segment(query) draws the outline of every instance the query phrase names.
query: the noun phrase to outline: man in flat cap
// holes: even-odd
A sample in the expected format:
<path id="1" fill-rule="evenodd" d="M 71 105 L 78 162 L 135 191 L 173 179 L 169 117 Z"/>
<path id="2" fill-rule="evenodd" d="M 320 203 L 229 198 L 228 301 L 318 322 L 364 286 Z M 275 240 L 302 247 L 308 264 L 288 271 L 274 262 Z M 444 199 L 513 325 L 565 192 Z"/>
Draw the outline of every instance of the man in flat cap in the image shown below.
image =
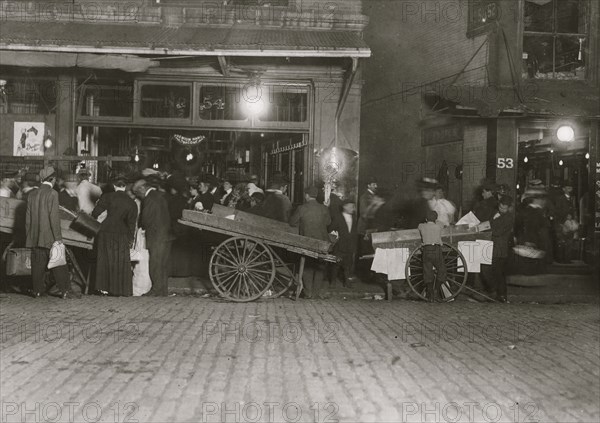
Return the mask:
<path id="1" fill-rule="evenodd" d="M 299 234 L 304 236 L 329 242 L 328 226 L 330 225 L 331 221 L 330 213 L 328 208 L 322 204 L 318 203 L 316 199 L 319 193 L 318 187 L 311 186 L 305 192 L 305 203 L 299 207 L 290 219 L 290 225 L 299 227 Z M 309 299 L 314 297 L 321 298 L 320 291 L 324 281 L 324 274 L 325 266 L 317 259 L 311 258 L 307 258 L 303 280 L 305 293 L 305 298 Z"/>
<path id="2" fill-rule="evenodd" d="M 56 182 L 55 168 L 49 166 L 43 168 L 39 173 L 42 183 L 39 189 L 31 191 L 28 197 L 26 213 L 26 247 L 31 248 L 31 262 L 33 286 L 33 296 L 38 297 L 45 293 L 47 289 L 45 282 L 45 277 L 50 256 L 50 250 L 54 243 L 62 243 L 62 237 L 59 212 L 59 203 L 58 194 L 53 188 Z M 70 280 L 67 265 L 62 265 L 50 270 L 56 282 L 60 297 L 65 298 L 74 297 L 70 290 Z"/>

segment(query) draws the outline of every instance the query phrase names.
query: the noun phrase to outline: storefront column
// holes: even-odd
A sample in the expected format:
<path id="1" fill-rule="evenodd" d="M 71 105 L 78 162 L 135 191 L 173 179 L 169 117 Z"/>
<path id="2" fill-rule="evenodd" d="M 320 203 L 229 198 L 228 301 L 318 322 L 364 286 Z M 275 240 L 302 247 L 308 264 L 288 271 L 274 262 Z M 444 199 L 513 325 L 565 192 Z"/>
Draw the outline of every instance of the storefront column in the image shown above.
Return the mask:
<path id="1" fill-rule="evenodd" d="M 509 186 L 509 192 L 516 192 L 518 157 L 518 132 L 516 123 L 514 119 L 497 119 L 496 126 L 496 155 L 494 163 L 495 181 L 496 184 L 505 184 Z"/>
<path id="2" fill-rule="evenodd" d="M 76 98 L 75 82 L 73 77 L 63 74 L 58 77 L 56 93 L 57 99 L 57 112 L 56 133 L 54 139 L 55 154 L 60 155 L 64 154 L 66 149 L 75 145 L 73 112 Z"/>

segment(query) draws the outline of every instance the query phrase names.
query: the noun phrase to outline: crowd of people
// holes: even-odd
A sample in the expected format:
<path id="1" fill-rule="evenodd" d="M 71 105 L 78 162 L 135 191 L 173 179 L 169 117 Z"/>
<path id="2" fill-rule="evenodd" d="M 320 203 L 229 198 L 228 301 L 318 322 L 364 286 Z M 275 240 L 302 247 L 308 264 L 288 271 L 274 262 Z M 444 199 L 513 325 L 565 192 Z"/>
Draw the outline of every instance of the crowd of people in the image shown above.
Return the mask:
<path id="1" fill-rule="evenodd" d="M 326 265 L 316 260 L 307 260 L 303 296 L 307 298 L 323 298 L 327 281 L 331 285 L 340 280 L 345 287 L 352 287 L 358 257 L 373 252 L 368 233 L 392 229 L 420 229 L 427 252 L 426 279 L 432 298 L 438 290 L 434 285 L 433 268 L 443 275 L 438 247 L 441 243 L 437 229 L 452 225 L 459 219 L 457 206 L 445 198 L 445 188 L 432 179 L 424 178 L 417 182 L 418 195 L 411 199 L 393 196 L 386 201 L 379 193 L 377 180 L 369 179 L 357 202 L 334 187 L 329 195 L 322 186 L 305 189 L 305 203 L 294 209 L 287 194 L 288 180 L 282 174 L 274 175 L 267 187 L 261 188 L 258 176 L 253 175 L 246 181 L 235 183 L 210 176 L 203 178 L 188 178 L 177 172 L 160 174 L 149 169 L 132 178 L 118 176 L 102 188 L 90 181 L 90 174 L 83 169 L 76 174 L 58 174 L 53 167 L 46 167 L 37 175 L 23 174 L 9 182 L 3 180 L 1 195 L 27 201 L 26 247 L 32 248 L 32 295 L 36 297 L 46 293 L 46 267 L 52 245 L 62 240 L 60 226 L 61 207 L 75 213 L 85 213 L 102 223 L 95 240 L 94 291 L 105 295 L 132 296 L 132 267 L 130 256 L 139 228 L 145 231 L 146 247 L 149 253 L 149 272 L 152 288 L 146 295 L 167 296 L 172 243 L 186 231 L 179 221 L 185 208 L 210 214 L 216 204 L 297 226 L 301 235 L 333 242 L 332 252 L 339 257 L 338 265 Z M 507 186 L 484 182 L 470 210 L 480 222 L 490 222 L 494 246 L 492 264 L 482 269 L 482 280 L 490 296 L 506 302 L 506 276 L 510 270 L 530 274 L 542 272 L 546 263 L 568 260 L 569 245 L 578 235 L 577 208 L 570 185 L 563 186 L 559 192 L 549 193 L 540 181 L 532 181 L 516 203 Z M 60 296 L 70 297 L 68 268 L 60 266 L 51 270 Z"/>
<path id="2" fill-rule="evenodd" d="M 304 194 L 306 202 L 295 210 L 287 194 L 288 180 L 283 174 L 275 174 L 266 188 L 261 188 L 258 177 L 254 174 L 246 181 L 235 183 L 226 179 L 220 180 L 210 175 L 205 178 L 189 178 L 180 173 L 160 173 L 147 169 L 140 175 L 129 177 L 118 175 L 102 188 L 90 181 L 90 175 L 84 168 L 76 174 L 61 174 L 50 166 L 35 174 L 18 175 L 3 186 L 2 196 L 24 200 L 27 204 L 25 247 L 32 249 L 32 297 L 43 296 L 48 290 L 46 275 L 50 252 L 54 244 L 62 242 L 60 218 L 69 218 L 64 211 L 87 215 L 101 223 L 94 241 L 92 291 L 101 295 L 133 296 L 132 268 L 131 257 L 139 228 L 144 230 L 146 247 L 149 253 L 149 277 L 153 287 L 145 296 L 168 296 L 168 281 L 173 241 L 190 233 L 178 221 L 186 209 L 210 214 L 215 204 L 283 222 L 298 227 L 299 234 L 327 241 L 336 240 L 334 251 L 341 259 L 340 266 L 325 266 L 316 260 L 309 260 L 306 266 L 304 298 L 323 297 L 323 282 L 327 274 L 332 281 L 339 276 L 345 286 L 350 286 L 353 276 L 357 225 L 354 202 L 342 199 L 333 194 L 327 206 L 323 205 L 323 189 L 309 187 Z M 51 292 L 63 298 L 75 297 L 70 288 L 69 270 L 65 264 L 50 270 L 55 283 Z"/>
<path id="3" fill-rule="evenodd" d="M 585 195 L 581 195 L 578 202 L 573 193 L 571 182 L 557 183 L 549 188 L 544 186 L 540 180 L 531 180 L 519 197 L 506 186 L 484 181 L 478 188 L 470 210 L 479 222 L 489 222 L 494 245 L 492 264 L 482 266 L 481 280 L 486 294 L 502 302 L 506 301 L 506 278 L 509 273 L 532 275 L 543 273 L 549 264 L 571 262 L 578 253 L 581 221 L 585 220 Z M 453 203 L 445 198 L 445 190 L 436 180 L 424 178 L 416 182 L 417 194 L 413 199 L 400 195 L 392 196 L 386 201 L 378 195 L 378 185 L 376 179 L 369 180 L 359 202 L 359 231 L 361 243 L 362 255 L 371 249 L 368 233 L 396 229 L 415 229 L 428 222 L 442 228 L 457 222 L 459 210 Z M 441 240 L 431 241 L 431 228 L 424 231 L 423 242 L 429 250 L 434 250 L 433 246 L 441 244 Z M 430 263 L 437 262 L 437 253 L 429 252 Z M 432 286 L 430 292 L 438 292 Z"/>

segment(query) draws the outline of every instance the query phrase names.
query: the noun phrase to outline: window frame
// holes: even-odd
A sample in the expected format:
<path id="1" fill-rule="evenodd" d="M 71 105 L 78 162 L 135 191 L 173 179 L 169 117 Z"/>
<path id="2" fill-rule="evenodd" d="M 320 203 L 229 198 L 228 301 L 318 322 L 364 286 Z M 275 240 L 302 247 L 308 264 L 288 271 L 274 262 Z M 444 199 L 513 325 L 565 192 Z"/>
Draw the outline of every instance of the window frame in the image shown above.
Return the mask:
<path id="1" fill-rule="evenodd" d="M 527 78 L 521 70 L 521 79 L 524 81 L 561 81 L 565 82 L 582 81 L 588 81 L 592 79 L 591 65 L 596 57 L 594 57 L 592 34 L 594 30 L 590 16 L 593 14 L 591 13 L 592 3 L 588 0 L 582 0 L 588 13 L 581 14 L 586 21 L 585 26 L 588 32 L 582 33 L 558 32 L 558 0 L 551 0 L 554 6 L 553 13 L 553 32 L 535 31 L 529 31 L 525 29 L 525 14 L 526 0 L 521 0 L 520 39 L 520 56 L 522 61 L 525 50 L 525 39 L 527 36 L 534 37 L 552 37 L 552 77 L 546 78 Z M 583 48 L 585 61 L 584 64 L 585 69 L 583 78 L 561 79 L 556 77 L 557 72 L 556 68 L 557 64 L 556 50 L 557 40 L 562 37 L 583 38 L 585 43 Z"/>

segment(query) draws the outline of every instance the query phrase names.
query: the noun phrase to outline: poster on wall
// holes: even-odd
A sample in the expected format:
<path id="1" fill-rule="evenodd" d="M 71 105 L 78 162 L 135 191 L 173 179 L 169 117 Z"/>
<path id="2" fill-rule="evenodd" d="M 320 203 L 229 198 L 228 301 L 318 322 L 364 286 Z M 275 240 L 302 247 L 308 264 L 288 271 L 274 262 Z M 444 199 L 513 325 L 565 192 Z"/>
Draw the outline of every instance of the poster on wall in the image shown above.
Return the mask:
<path id="1" fill-rule="evenodd" d="M 44 146 L 45 122 L 14 122 L 14 151 L 13 156 L 44 156 Z"/>

